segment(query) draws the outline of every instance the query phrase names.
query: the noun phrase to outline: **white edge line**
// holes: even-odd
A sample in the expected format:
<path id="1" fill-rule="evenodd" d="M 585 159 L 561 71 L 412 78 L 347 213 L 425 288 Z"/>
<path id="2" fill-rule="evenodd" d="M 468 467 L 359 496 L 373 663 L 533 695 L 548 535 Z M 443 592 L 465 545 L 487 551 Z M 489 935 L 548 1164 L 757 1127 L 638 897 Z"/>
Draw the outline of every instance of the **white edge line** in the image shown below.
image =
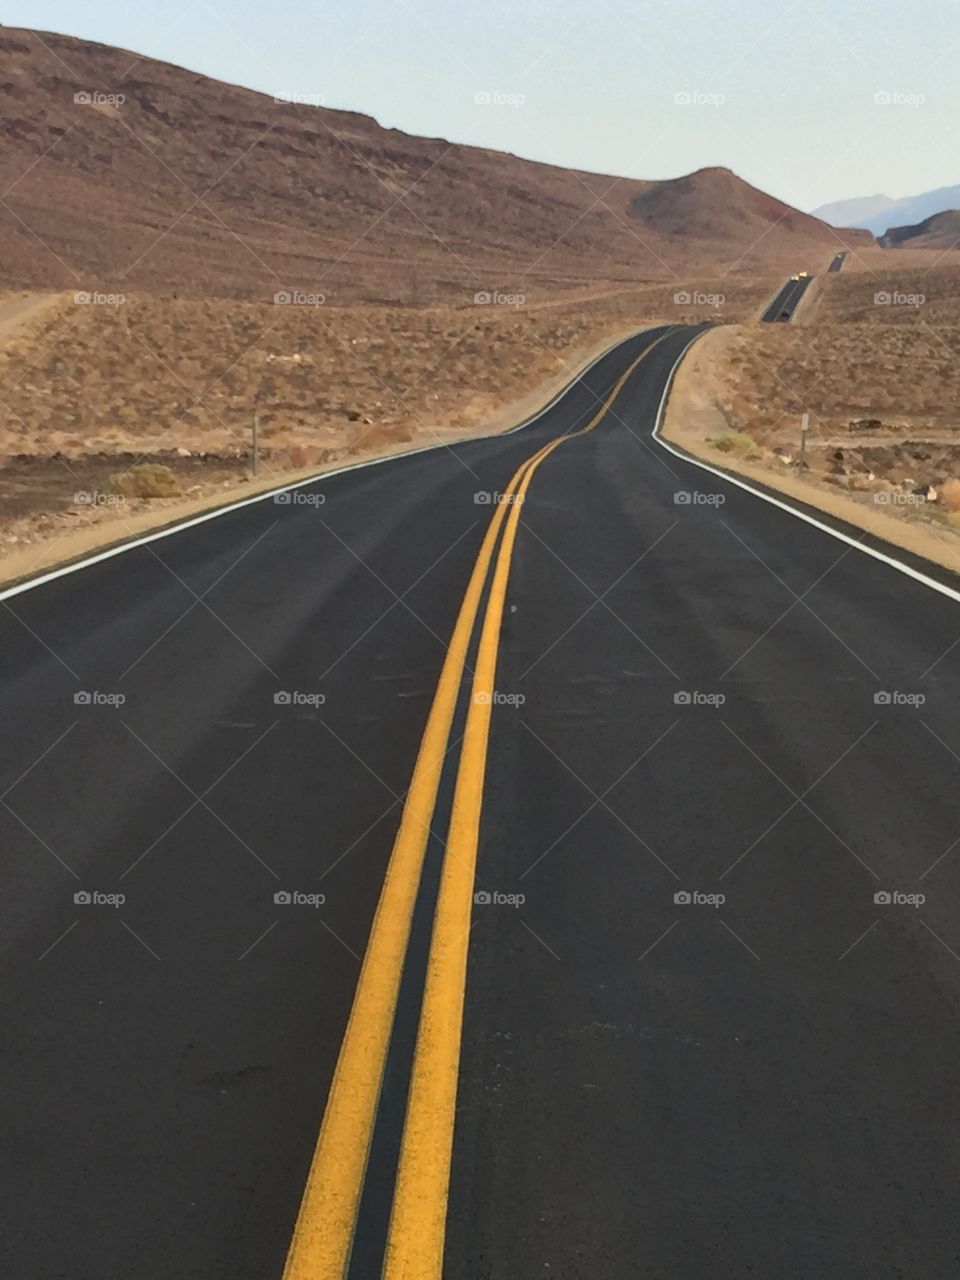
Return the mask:
<path id="1" fill-rule="evenodd" d="M 271 499 L 278 494 L 309 485 L 314 485 L 343 474 L 454 446 L 447 441 L 356 463 L 274 488 L 122 543 L 42 574 L 0 591 L 0 602 L 4 601 L 137 548 L 174 535 L 254 504 Z M 531 426 L 551 410 L 582 381 L 585 376 L 616 348 L 642 335 L 668 326 L 653 324 L 616 340 L 589 363 L 542 408 L 516 426 L 503 431 L 473 437 L 457 442 L 455 447 L 508 436 Z"/>
<path id="2" fill-rule="evenodd" d="M 686 345 L 674 365 L 666 382 L 652 436 L 656 443 L 679 459 L 749 493 L 767 503 L 776 507 L 854 549 L 890 567 L 917 582 L 960 604 L 960 593 L 897 559 L 862 542 L 828 525 L 788 503 L 762 491 L 727 472 L 698 459 L 668 443 L 660 434 L 664 412 L 677 369 L 695 343 L 709 330 L 705 330 Z"/>

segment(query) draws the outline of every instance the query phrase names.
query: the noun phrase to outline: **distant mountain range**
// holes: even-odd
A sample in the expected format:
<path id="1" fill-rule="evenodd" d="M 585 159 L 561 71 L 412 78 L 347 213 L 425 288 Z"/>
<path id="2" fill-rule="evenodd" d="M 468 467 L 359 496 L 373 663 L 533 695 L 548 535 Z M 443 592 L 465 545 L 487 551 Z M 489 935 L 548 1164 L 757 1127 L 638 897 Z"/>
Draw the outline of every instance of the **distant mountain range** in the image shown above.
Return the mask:
<path id="1" fill-rule="evenodd" d="M 917 195 L 895 199 L 882 194 L 826 204 L 815 210 L 812 215 L 834 226 L 863 228 L 879 237 L 892 228 L 910 226 L 922 223 L 934 215 L 960 208 L 960 184 L 925 192 Z"/>

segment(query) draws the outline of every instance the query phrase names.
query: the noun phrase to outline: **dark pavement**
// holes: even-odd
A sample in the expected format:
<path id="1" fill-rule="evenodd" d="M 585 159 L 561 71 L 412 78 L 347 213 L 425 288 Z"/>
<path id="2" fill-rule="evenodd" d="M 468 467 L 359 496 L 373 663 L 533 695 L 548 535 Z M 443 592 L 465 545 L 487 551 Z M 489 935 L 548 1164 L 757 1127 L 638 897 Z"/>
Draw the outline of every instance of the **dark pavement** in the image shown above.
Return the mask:
<path id="1" fill-rule="evenodd" d="M 476 888 L 525 900 L 476 905 L 470 946 L 444 1275 L 461 1280 L 772 1276 L 848 1280 L 956 1275 L 960 1240 L 952 1186 L 957 1165 L 960 836 L 960 607 L 952 600 L 660 448 L 650 435 L 672 365 L 696 331 L 676 330 L 656 345 L 595 431 L 563 444 L 539 466 L 521 514 L 499 653 L 498 692 L 516 697 L 494 708 Z M 281 1273 L 406 789 L 448 641 L 493 505 L 484 503 L 541 444 L 583 425 L 656 333 L 637 336 L 606 356 L 543 417 L 523 431 L 343 474 L 297 491 L 317 503 L 263 501 L 7 600 L 0 613 L 2 737 L 4 1230 L 2 1272 L 16 1280 L 271 1280 Z M 74 903 L 78 891 L 126 895 L 122 905 Z M 277 892 L 326 896 L 322 905 L 275 902 Z M 73 702 L 76 692 L 125 696 L 124 704 Z M 878 892 L 925 896 L 924 903 L 874 901 Z"/>
<path id="2" fill-rule="evenodd" d="M 762 316 L 762 321 L 770 323 L 787 323 L 792 320 L 795 312 L 807 289 L 812 282 L 813 277 L 808 276 L 787 281 Z"/>

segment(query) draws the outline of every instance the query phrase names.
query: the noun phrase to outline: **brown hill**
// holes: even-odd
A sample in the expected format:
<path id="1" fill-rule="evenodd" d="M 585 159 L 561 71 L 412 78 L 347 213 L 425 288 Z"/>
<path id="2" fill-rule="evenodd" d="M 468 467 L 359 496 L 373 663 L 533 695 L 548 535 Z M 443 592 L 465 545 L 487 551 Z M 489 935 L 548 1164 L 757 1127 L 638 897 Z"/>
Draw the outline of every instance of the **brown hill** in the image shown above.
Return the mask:
<path id="1" fill-rule="evenodd" d="M 733 244 L 742 243 L 745 247 L 774 235 L 780 243 L 788 234 L 794 247 L 821 251 L 824 245 L 839 247 L 840 242 L 849 246 L 873 244 L 873 237 L 866 231 L 835 231 L 819 220 L 749 185 L 728 169 L 715 167 L 702 169 L 680 178 L 650 184 L 630 202 L 629 213 L 651 229 L 672 237 Z"/>
<path id="2" fill-rule="evenodd" d="M 891 228 L 878 241 L 883 248 L 898 248 L 950 250 L 960 247 L 960 211 L 952 210 L 938 213 L 917 224 Z"/>
<path id="3" fill-rule="evenodd" d="M 325 294 L 331 302 L 471 300 L 478 290 L 528 294 L 588 283 L 687 280 L 732 268 L 755 275 L 828 253 L 852 238 L 750 187 L 727 170 L 709 169 L 674 181 L 654 183 L 565 170 L 509 155 L 385 129 L 366 115 L 284 102 L 121 50 L 59 35 L 4 28 L 0 41 L 0 283 L 16 287 L 159 291 L 264 297 L 289 288 Z"/>

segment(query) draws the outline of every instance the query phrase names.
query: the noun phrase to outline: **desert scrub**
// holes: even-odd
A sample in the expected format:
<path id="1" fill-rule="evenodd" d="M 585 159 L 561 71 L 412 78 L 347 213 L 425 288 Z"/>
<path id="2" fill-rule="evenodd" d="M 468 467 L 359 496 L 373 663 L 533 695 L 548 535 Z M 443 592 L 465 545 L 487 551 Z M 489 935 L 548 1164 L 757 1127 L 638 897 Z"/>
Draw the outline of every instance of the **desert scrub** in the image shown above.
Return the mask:
<path id="1" fill-rule="evenodd" d="M 732 453 L 741 458 L 759 458 L 763 455 L 754 439 L 744 432 L 731 432 L 715 438 L 711 442 L 715 448 L 724 453 Z"/>
<path id="2" fill-rule="evenodd" d="M 178 479 L 170 467 L 154 463 L 139 464 L 126 471 L 114 473 L 110 476 L 108 486 L 111 493 L 130 498 L 163 498 L 180 496 L 181 488 Z"/>

